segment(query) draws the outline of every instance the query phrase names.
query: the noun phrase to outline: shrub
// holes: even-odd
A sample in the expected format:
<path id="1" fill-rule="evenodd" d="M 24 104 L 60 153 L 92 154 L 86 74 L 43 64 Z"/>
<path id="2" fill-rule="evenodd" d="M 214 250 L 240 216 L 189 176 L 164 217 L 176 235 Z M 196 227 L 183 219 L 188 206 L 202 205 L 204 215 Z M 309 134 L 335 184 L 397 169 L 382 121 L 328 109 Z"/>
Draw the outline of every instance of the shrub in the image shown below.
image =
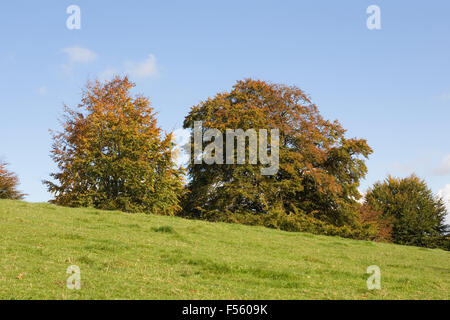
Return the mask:
<path id="1" fill-rule="evenodd" d="M 205 213 L 201 218 L 211 221 L 218 221 L 232 223 L 236 223 L 255 226 L 264 226 L 270 228 L 278 229 L 290 232 L 303 232 L 348 238 L 360 240 L 370 240 L 379 241 L 378 230 L 372 224 L 364 223 L 356 223 L 353 225 L 335 226 L 306 214 L 303 212 L 294 212 L 286 213 L 282 208 L 272 208 L 267 213 L 261 214 L 256 214 L 243 211 L 239 213 L 227 211 L 220 213 L 211 214 Z"/>

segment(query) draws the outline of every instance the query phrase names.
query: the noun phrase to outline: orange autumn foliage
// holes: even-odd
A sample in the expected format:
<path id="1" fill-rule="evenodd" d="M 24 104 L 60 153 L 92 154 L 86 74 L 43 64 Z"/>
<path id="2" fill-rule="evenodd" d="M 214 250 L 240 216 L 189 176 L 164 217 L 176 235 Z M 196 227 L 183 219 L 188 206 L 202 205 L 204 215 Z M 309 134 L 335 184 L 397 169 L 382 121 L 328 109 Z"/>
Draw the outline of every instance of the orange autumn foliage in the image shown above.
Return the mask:
<path id="1" fill-rule="evenodd" d="M 382 242 L 392 242 L 392 227 L 388 218 L 384 217 L 382 213 L 378 211 L 373 210 L 366 202 L 360 206 L 359 210 L 359 214 L 360 222 L 363 224 L 370 226 L 377 231 L 374 232 L 375 236 L 371 240 Z"/>
<path id="2" fill-rule="evenodd" d="M 20 200 L 24 198 L 25 194 L 21 193 L 17 189 L 19 182 L 18 177 L 14 173 L 10 172 L 6 169 L 7 163 L 3 162 L 0 162 L 0 199 L 5 199 Z"/>
<path id="3" fill-rule="evenodd" d="M 52 152 L 52 157 L 60 171 L 51 175 L 57 182 L 45 181 L 49 191 L 55 195 L 54 203 L 66 206 L 89 206 L 101 209 L 114 209 L 132 212 L 142 212 L 172 215 L 180 209 L 178 198 L 182 190 L 182 171 L 175 166 L 171 159 L 172 139 L 171 133 L 163 136 L 162 131 L 157 125 L 156 119 L 148 98 L 140 95 L 132 97 L 130 91 L 135 85 L 126 77 L 115 77 L 112 81 L 88 83 L 77 111 L 65 107 L 64 131 L 53 134 L 54 142 Z"/>
<path id="4" fill-rule="evenodd" d="M 339 227 L 359 228 L 357 200 L 360 196 L 358 189 L 360 179 L 368 172 L 364 161 L 372 151 L 364 139 L 350 138 L 345 137 L 346 130 L 338 122 L 324 119 L 320 114 L 318 108 L 302 90 L 296 87 L 250 79 L 246 79 L 235 84 L 231 90 L 220 93 L 193 107 L 185 119 L 184 128 L 193 128 L 194 121 L 203 121 L 203 131 L 212 128 L 217 129 L 226 137 L 226 129 L 267 129 L 279 129 L 279 171 L 274 175 L 263 176 L 260 171 L 262 164 L 219 165 L 193 164 L 193 157 L 188 168 L 191 180 L 188 185 L 189 195 L 184 202 L 183 216 L 219 221 L 226 221 L 268 225 L 285 229 L 306 231 L 310 229 L 325 230 L 328 226 Z M 249 152 L 248 143 L 245 147 L 247 156 Z M 333 227 L 333 234 L 340 234 Z"/>

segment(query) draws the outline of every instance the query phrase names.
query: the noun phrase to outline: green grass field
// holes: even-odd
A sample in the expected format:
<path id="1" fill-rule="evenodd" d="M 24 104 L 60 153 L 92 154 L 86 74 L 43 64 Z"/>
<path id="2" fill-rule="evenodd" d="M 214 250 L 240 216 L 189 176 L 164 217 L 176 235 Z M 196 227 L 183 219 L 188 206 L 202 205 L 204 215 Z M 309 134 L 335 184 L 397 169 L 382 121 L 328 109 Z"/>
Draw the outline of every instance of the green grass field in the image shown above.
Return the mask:
<path id="1" fill-rule="evenodd" d="M 32 204 L 24 202 L 0 200 L 0 299 L 450 299 L 450 252 L 420 248 L 353 240 L 300 233 L 291 233 L 257 227 L 186 220 L 180 218 L 83 209 L 62 208 L 48 204 Z M 81 290 L 69 290 L 66 286 L 66 270 L 72 264 L 81 268 Z M 381 290 L 368 291 L 366 267 L 377 264 L 381 269 Z"/>

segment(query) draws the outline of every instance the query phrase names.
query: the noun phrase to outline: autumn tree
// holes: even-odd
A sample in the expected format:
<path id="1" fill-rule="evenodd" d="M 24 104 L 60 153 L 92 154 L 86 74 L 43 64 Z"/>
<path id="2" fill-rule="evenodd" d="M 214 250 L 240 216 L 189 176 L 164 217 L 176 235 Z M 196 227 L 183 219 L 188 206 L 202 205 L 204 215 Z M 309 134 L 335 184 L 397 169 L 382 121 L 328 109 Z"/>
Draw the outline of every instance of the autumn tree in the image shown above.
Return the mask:
<path id="1" fill-rule="evenodd" d="M 83 93 L 81 102 L 76 110 L 65 107 L 65 116 L 62 122 L 64 131 L 53 133 L 54 144 L 52 150 L 52 157 L 60 171 L 51 175 L 57 183 L 48 180 L 44 182 L 55 196 L 54 203 L 66 206 L 90 206 L 101 209 L 116 209 L 131 212 L 157 213 L 171 215 L 179 209 L 179 196 L 182 190 L 182 172 L 174 166 L 171 158 L 172 140 L 171 134 L 164 135 L 158 125 L 149 99 L 141 95 L 133 97 L 129 91 L 135 86 L 127 77 L 115 77 L 112 81 L 88 83 Z"/>
<path id="2" fill-rule="evenodd" d="M 359 208 L 359 217 L 361 224 L 366 225 L 373 230 L 371 240 L 382 242 L 392 242 L 392 228 L 389 217 L 383 217 L 382 212 L 376 211 L 372 208 L 366 203 L 363 203 Z"/>
<path id="3" fill-rule="evenodd" d="M 13 173 L 7 170 L 7 163 L 0 161 L 0 199 L 22 200 L 24 197 L 26 195 L 17 190 L 19 183 L 18 177 Z"/>
<path id="4" fill-rule="evenodd" d="M 384 181 L 375 183 L 373 187 L 369 189 L 365 197 L 365 204 L 369 206 L 374 210 L 381 212 L 383 216 L 391 221 L 392 231 L 392 238 L 395 243 L 411 245 L 426 246 L 429 240 L 444 235 L 446 228 L 444 221 L 447 212 L 442 199 L 435 197 L 432 192 L 428 187 L 425 181 L 412 174 L 411 176 L 403 179 L 390 176 Z"/>
<path id="5" fill-rule="evenodd" d="M 202 135 L 210 128 L 218 129 L 226 138 L 226 129 L 258 130 L 265 129 L 269 132 L 274 129 L 278 129 L 279 169 L 274 175 L 263 175 L 260 170 L 268 166 L 259 162 L 255 164 L 249 164 L 249 143 L 245 147 L 246 163 L 242 164 L 226 164 L 226 153 L 215 156 L 223 157 L 222 164 L 210 165 L 206 163 L 195 164 L 193 153 L 188 168 L 189 179 L 188 193 L 184 203 L 183 216 L 213 220 L 240 222 L 256 224 L 268 224 L 264 221 L 273 220 L 269 224 L 275 227 L 294 229 L 302 229 L 304 225 L 321 226 L 326 225 L 339 226 L 357 225 L 358 215 L 359 181 L 367 172 L 364 160 L 372 152 L 365 140 L 345 137 L 345 129 L 336 121 L 332 122 L 324 119 L 320 114 L 317 107 L 303 91 L 296 87 L 247 79 L 236 83 L 231 91 L 223 92 L 193 107 L 184 122 L 184 128 L 193 128 L 195 122 L 202 121 Z M 297 219 L 297 227 L 281 227 L 279 221 L 289 217 L 290 221 Z M 269 137 L 267 149 L 269 155 L 274 149 Z M 202 148 L 206 147 L 210 142 L 203 141 Z M 196 146 L 191 138 L 192 148 Z"/>

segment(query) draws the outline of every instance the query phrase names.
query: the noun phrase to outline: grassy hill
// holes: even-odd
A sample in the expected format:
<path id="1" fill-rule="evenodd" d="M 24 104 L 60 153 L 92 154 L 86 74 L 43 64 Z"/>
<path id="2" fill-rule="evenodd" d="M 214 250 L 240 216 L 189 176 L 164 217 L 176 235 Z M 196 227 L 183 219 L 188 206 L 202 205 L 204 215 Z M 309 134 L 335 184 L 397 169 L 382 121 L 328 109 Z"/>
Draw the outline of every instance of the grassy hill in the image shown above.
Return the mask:
<path id="1" fill-rule="evenodd" d="M 32 204 L 24 202 L 0 200 L 0 299 L 450 299 L 450 253 L 444 251 L 352 240 L 299 233 L 290 233 L 258 227 L 185 220 L 180 218 L 83 209 L 62 208 L 48 204 Z M 381 269 L 381 290 L 368 291 L 366 285 L 366 267 L 377 264 Z M 81 269 L 81 291 L 66 289 L 66 268 L 71 265 L 78 265 Z"/>

